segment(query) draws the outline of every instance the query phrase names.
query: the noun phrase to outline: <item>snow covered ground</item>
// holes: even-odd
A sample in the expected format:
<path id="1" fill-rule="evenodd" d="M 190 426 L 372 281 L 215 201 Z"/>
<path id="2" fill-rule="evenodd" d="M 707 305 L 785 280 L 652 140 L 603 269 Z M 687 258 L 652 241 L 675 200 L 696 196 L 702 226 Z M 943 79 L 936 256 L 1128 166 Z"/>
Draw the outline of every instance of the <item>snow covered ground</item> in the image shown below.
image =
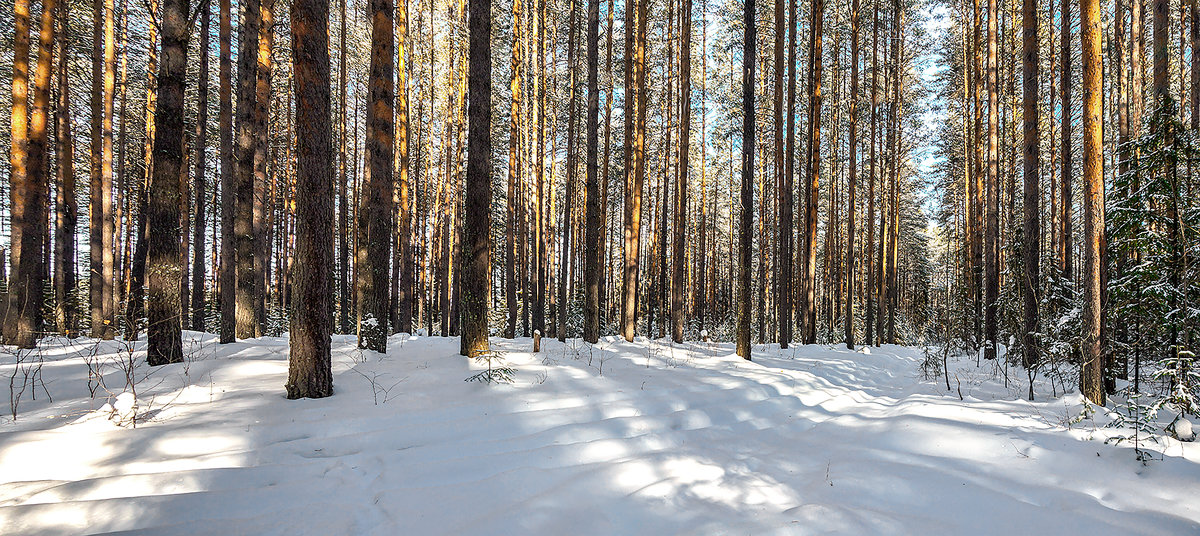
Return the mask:
<path id="1" fill-rule="evenodd" d="M 221 346 L 209 335 L 187 332 L 187 364 L 133 370 L 138 395 L 115 396 L 128 386 L 119 364 L 132 354 L 124 343 L 52 339 L 41 347 L 41 379 L 22 392 L 17 420 L 0 421 L 0 534 L 70 534 L 121 531 L 161 534 L 855 534 L 1200 534 L 1200 446 L 1158 437 L 1154 461 L 1138 462 L 1131 444 L 1107 445 L 1102 439 L 1120 432 L 1083 419 L 1078 395 L 1053 398 L 1050 384 L 1036 383 L 1037 403 L 1021 400 L 1026 389 L 1014 375 L 1008 389 L 991 364 L 978 369 L 974 359 L 951 360 L 951 385 L 920 377 L 921 350 L 894 346 L 856 352 L 829 346 L 756 346 L 753 363 L 736 358 L 729 344 L 602 341 L 598 346 L 544 340 L 541 354 L 530 354 L 531 340 L 492 340 L 515 373 L 514 384 L 494 385 L 463 381 L 486 365 L 457 356 L 458 339 L 392 337 L 387 355 L 357 351 L 351 337 L 337 337 L 334 346 L 335 397 L 319 400 L 285 401 L 287 339 L 267 338 Z M 37 358 L 7 351 L 0 357 L 0 378 L 22 384 L 26 374 L 12 363 Z M 102 369 L 104 386 L 89 396 L 89 362 Z M 131 349 L 135 362 L 144 355 L 141 342 Z"/>

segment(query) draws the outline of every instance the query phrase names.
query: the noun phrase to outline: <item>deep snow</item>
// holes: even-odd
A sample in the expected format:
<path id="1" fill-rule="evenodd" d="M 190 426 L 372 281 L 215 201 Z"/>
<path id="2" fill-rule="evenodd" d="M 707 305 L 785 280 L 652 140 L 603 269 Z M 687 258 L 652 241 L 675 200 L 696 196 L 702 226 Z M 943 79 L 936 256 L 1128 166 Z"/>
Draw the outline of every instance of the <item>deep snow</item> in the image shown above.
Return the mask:
<path id="1" fill-rule="evenodd" d="M 531 340 L 491 340 L 517 374 L 511 386 L 464 382 L 486 364 L 457 356 L 458 339 L 391 337 L 387 355 L 356 350 L 351 336 L 334 339 L 335 397 L 319 400 L 284 400 L 288 341 L 277 337 L 219 346 L 212 335 L 185 332 L 187 363 L 154 368 L 138 364 L 136 409 L 116 363 L 130 355 L 122 342 L 48 340 L 39 351 L 44 363 L 35 401 L 29 388 L 21 397 L 18 419 L 0 421 L 0 534 L 69 534 L 120 531 L 161 534 L 746 534 L 1200 534 L 1200 446 L 1158 437 L 1154 462 L 1139 462 L 1130 444 L 1106 445 L 1103 438 L 1119 433 L 1083 418 L 1078 394 L 1053 399 L 1049 383 L 1036 383 L 1038 402 L 1021 400 L 1026 390 L 1015 373 L 1008 389 L 992 365 L 952 359 L 951 391 L 940 377 L 926 382 L 919 371 L 921 350 L 890 346 L 855 352 L 828 346 L 756 346 L 753 363 L 740 360 L 728 344 L 603 341 L 597 346 L 544 339 L 541 354 L 530 354 Z M 105 387 L 88 396 L 88 360 L 104 364 Z M 0 378 L 11 378 L 15 356 L 9 348 L 0 358 Z M 137 427 L 115 422 L 137 411 Z M 144 342 L 133 346 L 134 361 L 144 357 Z"/>

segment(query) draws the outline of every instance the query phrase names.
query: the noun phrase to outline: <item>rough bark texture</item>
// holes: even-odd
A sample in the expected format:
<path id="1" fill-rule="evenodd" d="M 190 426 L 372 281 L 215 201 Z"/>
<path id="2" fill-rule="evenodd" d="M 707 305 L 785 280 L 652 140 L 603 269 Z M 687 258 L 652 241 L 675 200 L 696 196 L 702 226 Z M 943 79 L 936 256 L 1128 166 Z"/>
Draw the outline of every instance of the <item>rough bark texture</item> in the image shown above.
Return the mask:
<path id="1" fill-rule="evenodd" d="M 247 0 L 242 6 L 243 14 L 240 32 L 238 64 L 237 116 L 233 199 L 225 201 L 235 203 L 233 230 L 235 236 L 236 302 L 235 318 L 237 338 L 253 338 L 257 330 L 258 278 L 254 270 L 254 258 L 256 251 L 256 240 L 253 223 L 254 181 L 255 110 L 257 98 L 257 55 L 261 12 L 259 0 Z"/>
<path id="2" fill-rule="evenodd" d="M 332 145 L 330 131 L 330 102 L 328 34 L 328 0 L 294 0 L 291 5 L 292 57 L 295 71 L 296 119 L 296 242 L 293 281 L 293 304 L 291 324 L 289 370 L 286 390 L 288 399 L 327 397 L 333 393 L 330 349 L 332 329 L 331 303 L 333 259 L 333 241 L 332 237 L 333 201 Z"/>
<path id="3" fill-rule="evenodd" d="M 468 19 L 469 45 L 468 102 L 467 106 L 468 128 L 467 166 L 465 184 L 465 208 L 462 229 L 462 239 L 460 293 L 461 333 L 460 353 L 471 358 L 489 353 L 488 334 L 488 306 L 490 285 L 491 167 L 492 150 L 491 137 L 491 6 L 489 0 L 471 0 Z"/>
<path id="4" fill-rule="evenodd" d="M 1101 337 L 1101 323 L 1102 315 L 1101 300 L 1104 290 L 1101 283 L 1102 237 L 1105 217 L 1104 200 L 1103 167 L 1102 96 L 1103 89 L 1100 24 L 1100 8 L 1098 0 L 1080 0 L 1080 6 L 1083 76 L 1083 113 L 1084 141 L 1083 177 L 1084 245 L 1082 339 L 1081 347 L 1083 362 L 1080 378 L 1082 395 L 1094 403 L 1104 406 L 1106 397 L 1103 378 L 1103 349 Z"/>
<path id="5" fill-rule="evenodd" d="M 622 335 L 629 342 L 633 342 L 637 321 L 637 299 L 639 268 L 641 221 L 641 204 L 645 173 L 645 94 L 646 0 L 633 0 L 633 6 L 626 6 L 626 69 L 626 174 L 624 216 L 624 263 L 623 268 Z M 637 9 L 636 34 L 634 28 L 633 7 Z"/>
<path id="6" fill-rule="evenodd" d="M 1036 0 L 1023 0 L 1023 23 L 1022 27 L 1023 47 L 1023 103 L 1024 139 L 1023 172 L 1024 176 L 1023 193 L 1024 222 L 1023 237 L 1024 276 L 1022 282 L 1024 305 L 1023 361 L 1026 368 L 1031 368 L 1038 358 L 1038 348 L 1035 334 L 1038 322 L 1038 289 L 1041 284 L 1039 269 L 1040 205 L 1039 149 L 1040 141 L 1038 110 L 1038 91 L 1039 87 L 1038 34 L 1039 20 Z"/>
<path id="7" fill-rule="evenodd" d="M 198 77 L 195 167 L 195 201 L 193 225 L 193 248 L 191 298 L 191 329 L 204 332 L 206 249 L 206 201 L 207 197 L 206 160 L 208 109 L 209 36 L 211 6 L 206 3 L 201 7 L 200 22 L 200 72 L 205 74 Z"/>
<path id="8" fill-rule="evenodd" d="M 393 5 L 391 0 L 370 0 L 369 6 L 372 28 L 366 143 L 366 174 L 362 191 L 357 223 L 359 239 L 356 250 L 356 279 L 358 334 L 358 346 L 384 353 L 388 333 L 387 324 L 389 317 L 388 281 L 390 250 L 392 240 L 391 205 L 393 190 L 394 127 L 393 123 L 394 91 Z"/>
<path id="9" fill-rule="evenodd" d="M 775 35 L 774 40 L 774 103 L 773 124 L 775 167 L 779 207 L 777 237 L 777 254 L 779 272 L 776 281 L 776 295 L 778 330 L 778 342 L 785 350 L 791 341 L 792 280 L 791 241 L 793 218 L 792 174 L 790 169 L 786 169 L 785 150 L 790 154 L 792 141 L 790 129 L 786 143 L 784 137 L 785 122 L 783 102 L 784 94 L 783 81 L 786 73 L 790 74 L 793 70 L 792 64 L 784 62 L 784 50 L 785 38 L 795 33 L 793 25 L 789 26 L 785 16 L 785 2 L 776 0 L 774 14 Z M 789 93 L 789 113 L 785 124 L 791 125 L 791 97 Z M 794 0 L 787 3 L 790 10 L 794 16 Z"/>
<path id="10" fill-rule="evenodd" d="M 1070 0 L 1061 0 L 1060 27 L 1061 58 L 1060 79 L 1061 103 L 1061 170 L 1059 190 L 1061 195 L 1059 220 L 1060 230 L 1059 249 L 1057 253 L 1060 273 L 1065 280 L 1072 277 L 1072 256 L 1073 250 L 1071 237 L 1072 225 L 1072 192 L 1071 188 L 1073 169 L 1072 133 L 1071 74 L 1072 65 Z"/>
<path id="11" fill-rule="evenodd" d="M 691 117 L 691 20 L 692 4 L 691 0 L 682 0 L 680 48 L 681 52 L 679 61 L 680 75 L 679 101 L 680 105 L 678 158 L 677 162 L 678 176 L 676 183 L 673 230 L 674 230 L 672 261 L 673 274 L 671 288 L 672 338 L 675 343 L 682 343 L 687 310 L 686 303 L 686 268 L 687 264 L 685 238 L 687 223 Z"/>
<path id="12" fill-rule="evenodd" d="M 147 361 L 151 366 L 183 361 L 181 330 L 182 312 L 180 279 L 184 276 L 183 261 L 180 251 L 180 238 L 185 231 L 180 225 L 180 198 L 186 194 L 181 191 L 180 174 L 186 174 L 184 154 L 184 90 L 187 67 L 187 45 L 190 35 L 188 21 L 190 9 L 188 0 L 163 0 L 162 47 L 157 84 L 157 101 L 152 172 L 148 195 L 147 213 L 148 237 L 146 266 L 148 331 Z"/>
<path id="13" fill-rule="evenodd" d="M 220 216 L 221 220 L 220 255 L 218 280 L 219 334 L 221 344 L 235 341 L 236 279 L 236 257 L 234 225 L 237 204 L 236 199 L 237 194 L 233 174 L 234 161 L 233 146 L 231 27 L 231 0 L 220 0 L 219 33 L 220 48 L 219 67 L 219 147 L 221 194 Z"/>
<path id="14" fill-rule="evenodd" d="M 805 267 L 802 295 L 802 308 L 799 312 L 803 315 L 803 340 L 806 345 L 816 343 L 816 249 L 819 197 L 819 180 L 821 161 L 821 124 L 823 57 L 823 38 L 824 0 L 813 0 L 812 14 L 809 71 L 810 75 L 809 88 L 810 92 L 808 154 L 806 169 L 805 236 L 803 255 Z"/>
<path id="15" fill-rule="evenodd" d="M 57 41 L 59 92 L 56 113 L 56 127 L 58 158 L 59 162 L 56 199 L 56 224 L 54 272 L 57 326 L 69 337 L 77 335 L 78 323 L 76 315 L 77 292 L 76 255 L 76 232 L 78 220 L 78 211 L 74 162 L 74 142 L 72 130 L 69 79 L 70 5 L 66 1 L 57 3 L 61 36 Z"/>
<path id="16" fill-rule="evenodd" d="M 996 354 L 998 318 L 999 276 L 999 243 L 998 199 L 999 191 L 999 162 L 998 35 L 997 0 L 988 0 L 987 45 L 987 91 L 988 105 L 987 186 L 985 214 L 986 228 L 985 235 L 985 283 L 984 281 L 986 354 L 987 359 L 994 359 Z"/>
<path id="17" fill-rule="evenodd" d="M 90 278 L 89 285 L 91 316 L 91 333 L 93 337 L 110 340 L 115 336 L 115 322 L 113 302 L 114 246 L 114 224 L 112 214 L 113 145 L 112 134 L 113 100 L 115 85 L 115 32 L 113 0 L 95 0 L 93 28 L 93 81 L 91 98 L 92 124 L 89 224 L 89 245 L 90 251 L 89 268 Z"/>
<path id="18" fill-rule="evenodd" d="M 737 333 L 736 354 L 747 360 L 751 360 L 750 331 L 751 316 L 750 303 L 751 297 L 753 210 L 755 127 L 755 107 L 754 84 L 756 33 L 755 0 L 744 0 L 744 28 L 742 78 L 743 124 L 739 238 L 737 298 Z"/>
<path id="19" fill-rule="evenodd" d="M 848 167 L 848 177 L 847 232 L 845 272 L 846 288 L 845 296 L 844 337 L 846 346 L 849 350 L 854 348 L 854 292 L 855 264 L 856 260 L 854 246 L 856 229 L 855 229 L 858 138 L 857 130 L 858 122 L 859 54 L 859 0 L 852 0 L 850 21 L 851 27 L 851 75 L 849 105 L 849 141 L 850 145 Z"/>
<path id="20" fill-rule="evenodd" d="M 584 272 L 585 298 L 583 339 L 593 344 L 598 343 L 600 315 L 601 243 L 601 203 L 598 173 L 598 123 L 599 103 L 598 80 L 599 14 L 599 0 L 589 0 L 587 30 L 587 77 L 588 97 L 586 117 L 586 166 L 585 267 Z M 515 321 L 515 310 L 512 317 Z"/>
<path id="21" fill-rule="evenodd" d="M 396 13 L 397 57 L 396 115 L 396 132 L 399 155 L 398 198 L 399 204 L 396 242 L 399 264 L 397 268 L 398 275 L 395 311 L 396 319 L 395 330 L 402 333 L 412 333 L 413 258 L 411 237 L 412 227 L 412 210 L 411 187 L 409 173 L 410 162 L 409 135 L 409 112 L 406 61 L 405 56 L 408 40 L 407 0 L 400 0 L 400 6 Z"/>

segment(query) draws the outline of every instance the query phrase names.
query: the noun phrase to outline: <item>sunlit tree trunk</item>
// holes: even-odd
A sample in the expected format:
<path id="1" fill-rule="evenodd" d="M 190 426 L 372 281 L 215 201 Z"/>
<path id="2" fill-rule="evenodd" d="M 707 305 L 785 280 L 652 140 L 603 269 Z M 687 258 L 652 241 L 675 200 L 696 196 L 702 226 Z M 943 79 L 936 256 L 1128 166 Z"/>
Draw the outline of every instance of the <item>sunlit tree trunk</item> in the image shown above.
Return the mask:
<path id="1" fill-rule="evenodd" d="M 1084 246 L 1082 337 L 1081 347 L 1083 362 L 1080 378 L 1082 395 L 1095 404 L 1104 405 L 1106 400 L 1103 376 L 1103 342 L 1101 338 L 1102 309 L 1101 298 L 1104 290 L 1101 283 L 1102 238 L 1105 217 L 1103 173 L 1102 96 L 1103 91 L 1100 24 L 1100 8 L 1098 0 L 1080 0 L 1080 8 L 1084 96 L 1083 100 L 1084 148 L 1083 172 Z"/>
<path id="2" fill-rule="evenodd" d="M 742 98 L 743 112 L 741 181 L 737 297 L 737 335 L 736 354 L 747 360 L 751 360 L 750 331 L 751 257 L 752 253 L 755 126 L 755 106 L 754 83 L 756 35 L 755 0 L 744 0 L 743 18 L 744 23 L 742 78 Z"/>

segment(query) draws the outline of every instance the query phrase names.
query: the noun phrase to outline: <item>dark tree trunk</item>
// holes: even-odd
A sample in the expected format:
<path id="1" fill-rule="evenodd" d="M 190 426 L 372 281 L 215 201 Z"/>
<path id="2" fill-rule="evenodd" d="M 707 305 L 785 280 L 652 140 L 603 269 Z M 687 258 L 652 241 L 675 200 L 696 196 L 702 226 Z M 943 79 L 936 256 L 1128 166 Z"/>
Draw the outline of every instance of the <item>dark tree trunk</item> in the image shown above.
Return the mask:
<path id="1" fill-rule="evenodd" d="M 689 178 L 690 141 L 691 119 L 691 30 L 692 0 L 682 0 L 680 56 L 679 62 L 680 74 L 680 86 L 679 95 L 680 115 L 678 157 L 677 163 L 678 173 L 676 184 L 673 253 L 673 275 L 671 292 L 672 338 L 675 343 L 682 343 L 686 313 L 686 247 L 685 240 L 687 224 L 687 198 Z"/>
<path id="2" fill-rule="evenodd" d="M 747 360 L 751 359 L 750 333 L 751 313 L 750 307 L 753 218 L 754 159 L 755 137 L 755 117 L 754 76 L 756 37 L 755 0 L 744 0 L 744 26 L 742 80 L 743 124 L 741 186 L 740 202 L 741 206 L 739 232 L 737 312 L 737 355 Z"/>
<path id="3" fill-rule="evenodd" d="M 490 284 L 491 170 L 492 147 L 491 140 L 491 8 L 490 0 L 471 0 L 468 21 L 469 32 L 468 119 L 468 137 L 464 219 L 462 229 L 462 249 L 460 273 L 461 322 L 460 354 L 470 357 L 476 357 L 488 353 L 488 300 Z"/>
<path id="4" fill-rule="evenodd" d="M 328 25 L 329 0 L 294 0 L 291 7 L 292 57 L 295 71 L 296 117 L 296 242 L 293 281 L 293 302 L 290 343 L 289 371 L 286 389 L 288 398 L 319 398 L 333 395 L 330 349 L 332 328 L 331 294 L 332 290 L 333 250 L 332 228 L 333 212 L 332 147 L 330 131 L 330 107 Z"/>
<path id="5" fill-rule="evenodd" d="M 601 260 L 602 249 L 601 204 L 598 176 L 598 120 L 599 104 L 598 81 L 599 14 L 599 0 L 589 0 L 587 31 L 587 75 L 588 97 L 586 121 L 586 183 L 585 274 L 585 297 L 583 337 L 585 341 L 594 344 L 598 342 L 599 331 Z"/>
<path id="6" fill-rule="evenodd" d="M 1023 79 L 1024 163 L 1023 206 L 1024 210 L 1023 249 L 1025 274 L 1023 278 L 1024 314 L 1023 354 L 1025 367 L 1030 370 L 1038 358 L 1038 347 L 1035 335 L 1038 322 L 1038 289 L 1041 283 L 1039 269 L 1040 219 L 1040 199 L 1039 154 L 1040 136 L 1038 118 L 1039 63 L 1038 28 L 1039 24 L 1037 0 L 1023 0 Z"/>
<path id="7" fill-rule="evenodd" d="M 93 27 L 93 81 L 91 98 L 92 124 L 89 223 L 89 267 L 90 279 L 89 286 L 91 317 L 91 333 L 93 337 L 110 340 L 114 337 L 116 330 L 113 303 L 114 246 L 114 225 L 112 214 L 113 143 L 112 136 L 113 101 L 115 85 L 115 40 L 113 0 L 95 0 Z"/>
<path id="8" fill-rule="evenodd" d="M 180 280 L 184 277 L 183 260 L 180 251 L 180 239 L 186 230 L 180 226 L 180 198 L 186 195 L 181 189 L 180 176 L 186 174 L 184 154 L 184 90 L 187 73 L 187 47 L 190 34 L 188 21 L 190 13 L 189 0 L 163 0 L 162 45 L 157 88 L 152 176 L 149 186 L 146 220 L 148 225 L 147 266 L 148 339 L 147 361 L 151 366 L 183 361 L 181 333 L 182 310 Z"/>
<path id="9" fill-rule="evenodd" d="M 232 92 L 231 25 L 231 0 L 220 0 L 219 31 L 220 52 L 219 63 L 219 149 L 221 194 L 220 217 L 221 221 L 220 256 L 218 280 L 219 334 L 221 343 L 234 342 L 236 333 L 235 326 L 236 297 L 236 240 L 234 226 L 236 216 L 237 194 L 234 174 Z"/>
<path id="10" fill-rule="evenodd" d="M 193 239 L 194 253 L 192 263 L 191 329 L 204 332 L 205 292 L 205 257 L 206 243 L 205 225 L 207 190 L 206 163 L 208 100 L 209 43 L 210 7 L 207 3 L 201 7 L 200 22 L 200 72 L 205 74 L 198 77 L 195 167 L 195 197 Z"/>
<path id="11" fill-rule="evenodd" d="M 243 13 L 239 44 L 238 69 L 237 114 L 233 202 L 235 206 L 233 225 L 235 240 L 236 302 L 235 320 L 236 336 L 243 339 L 254 337 L 257 331 L 258 278 L 254 269 L 254 257 L 257 252 L 253 218 L 254 193 L 255 111 L 257 103 L 257 56 L 261 10 L 259 0 L 247 0 L 242 6 Z"/>
<path id="12" fill-rule="evenodd" d="M 397 322 L 394 328 L 399 332 L 412 333 L 413 258 L 411 234 L 412 230 L 412 211 L 411 188 L 409 172 L 410 162 L 409 135 L 409 109 L 405 53 L 408 42 L 407 0 L 401 0 L 397 13 L 396 29 L 397 37 L 397 85 L 396 90 L 397 136 L 399 155 L 399 173 L 398 182 L 399 218 L 396 235 L 399 262 L 395 312 Z"/>
<path id="13" fill-rule="evenodd" d="M 58 84 L 59 90 L 56 114 L 56 127 L 58 159 L 58 181 L 56 205 L 56 226 L 54 276 L 56 300 L 56 319 L 59 329 L 69 337 L 74 337 L 78 331 L 76 311 L 77 296 L 76 249 L 76 232 L 78 221 L 78 208 L 76 196 L 76 182 L 74 166 L 74 141 L 72 131 L 69 78 L 70 6 L 66 1 L 57 4 L 61 36 L 57 40 L 58 54 Z"/>
<path id="14" fill-rule="evenodd" d="M 849 141 L 850 145 L 848 167 L 848 190 L 845 278 L 846 280 L 844 330 L 845 343 L 848 349 L 853 349 L 855 344 L 854 335 L 854 292 L 855 264 L 856 260 L 854 246 L 855 237 L 856 193 L 857 174 L 858 120 L 859 54 L 859 0 L 853 0 L 851 10 L 851 75 L 849 105 Z"/>

